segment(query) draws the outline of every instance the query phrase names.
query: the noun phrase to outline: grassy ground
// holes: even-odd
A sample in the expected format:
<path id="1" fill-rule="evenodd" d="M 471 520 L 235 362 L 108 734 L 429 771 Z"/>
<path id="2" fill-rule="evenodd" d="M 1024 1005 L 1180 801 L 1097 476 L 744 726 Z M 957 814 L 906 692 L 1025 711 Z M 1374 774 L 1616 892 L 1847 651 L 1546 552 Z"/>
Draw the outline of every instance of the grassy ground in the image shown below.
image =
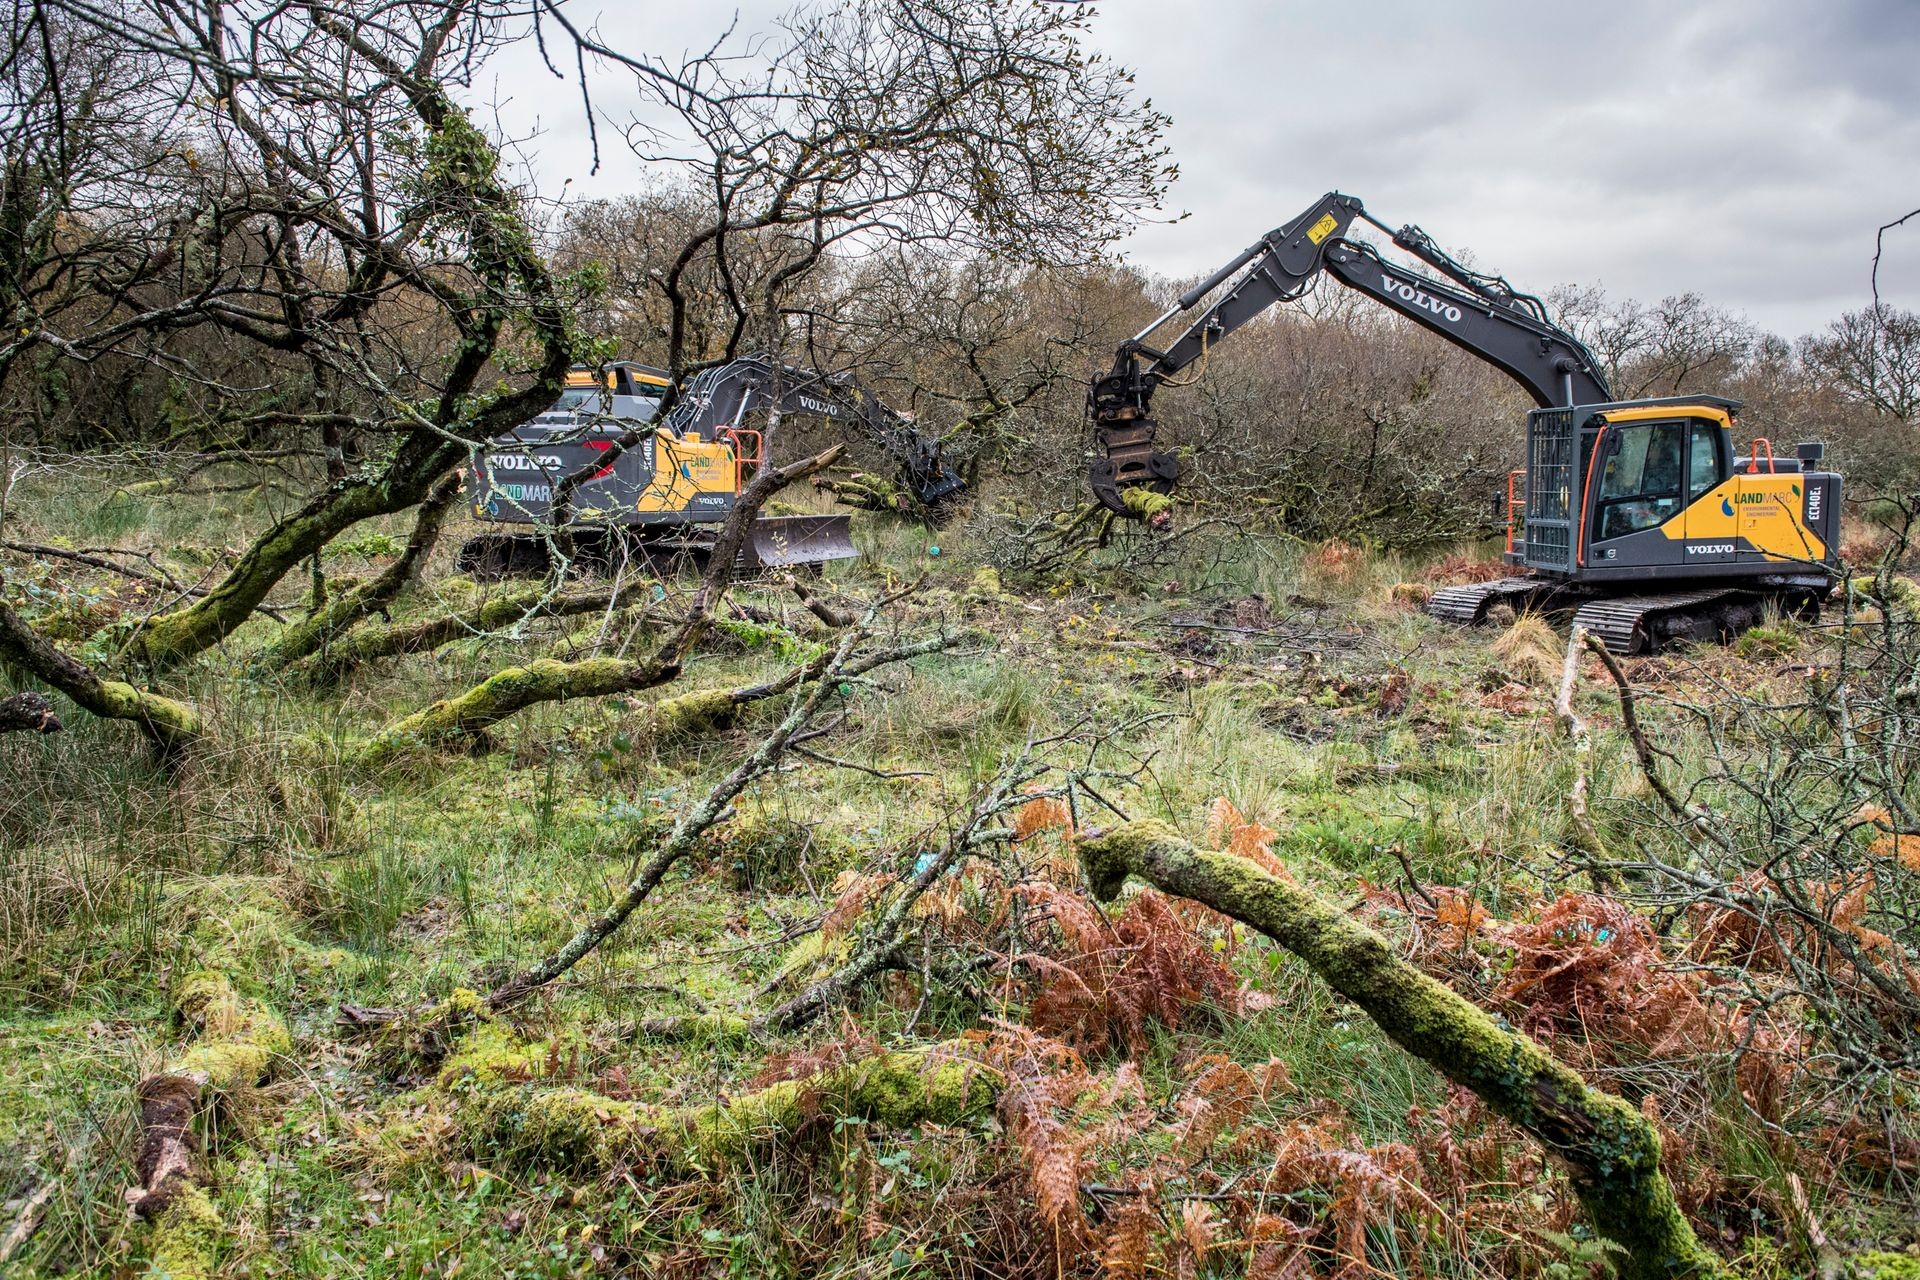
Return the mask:
<path id="1" fill-rule="evenodd" d="M 644 647 L 645 623 L 592 617 L 459 642 L 435 654 L 368 666 L 335 691 L 248 664 L 274 623 L 258 620 L 180 680 L 210 718 L 211 746 L 177 779 L 148 764 L 130 728 L 71 714 L 64 735 L 0 741 L 0 1198 L 0 1232 L 49 1183 L 38 1229 L 11 1264 L 23 1275 L 110 1274 L 143 1266 L 143 1234 L 124 1209 L 136 1125 L 132 1085 L 177 1043 L 166 995 L 189 967 L 183 918 L 236 877 L 270 877 L 288 936 L 252 980 L 288 1017 L 296 1049 L 268 1084 L 226 1100 L 207 1139 L 209 1185 L 228 1232 L 218 1266 L 229 1275 L 1049 1275 L 1066 1255 L 1037 1228 L 1023 1169 L 991 1122 L 899 1132 L 846 1123 L 709 1177 L 669 1179 L 640 1169 L 594 1179 L 490 1163 L 460 1148 L 443 1095 L 379 1078 L 333 1024 L 340 1005 L 411 1006 L 510 972 L 542 956 L 614 895 L 635 852 L 736 759 L 781 708 L 769 705 L 723 736 L 650 741 L 630 700 L 540 706 L 498 729 L 489 754 L 420 756 L 371 774 L 344 764 L 345 745 L 522 655 Z M 647 1016 L 765 1008 L 763 988 L 833 900 L 836 876 L 905 867 L 976 786 L 1024 743 L 1078 726 L 1120 726 L 1144 769 L 1114 802 L 1197 833 L 1218 798 L 1276 832 L 1271 849 L 1293 873 L 1358 904 L 1405 880 L 1464 887 L 1495 916 L 1523 911 L 1558 888 L 1572 762 L 1550 710 L 1559 653 L 1528 632 L 1513 638 L 1445 629 L 1389 597 L 1426 567 L 1377 556 L 1314 553 L 1272 538 L 1188 545 L 1150 571 L 1126 572 L 1116 556 L 981 600 L 977 529 L 924 530 L 862 519 L 862 561 L 834 570 L 834 584 L 859 593 L 926 575 L 904 624 L 972 629 L 978 637 L 848 698 L 848 721 L 821 750 L 900 779 L 800 760 L 763 782 L 615 938 L 516 1019 L 533 1034 L 558 1038 L 540 1074 L 631 1098 L 689 1104 L 737 1095 L 775 1053 L 861 1036 L 939 1040 L 997 1013 L 946 993 L 922 1007 L 911 978 L 881 982 L 796 1042 L 759 1047 L 643 1038 L 634 1029 Z M 1223 933 L 1215 940 L 1257 999 L 1247 1012 L 1158 1028 L 1136 1063 L 1144 1105 L 1174 1113 L 1199 1061 L 1282 1062 L 1292 1083 L 1255 1101 L 1246 1126 L 1338 1122 L 1352 1150 L 1431 1142 L 1425 1118 L 1451 1105 L 1445 1087 L 1280 951 Z M 284 499 L 252 493 L 152 498 L 116 493 L 110 475 L 23 481 L 7 529 L 13 539 L 149 549 L 183 579 L 211 573 Z M 1487 1225 L 1441 1229 L 1413 1210 L 1372 1215 L 1372 1263 L 1385 1273 L 1582 1275 L 1591 1251 L 1554 1201 L 1555 1185 L 1509 1138 L 1507 1173 L 1475 1174 Z M 153 594 L 72 564 L 7 560 L 7 596 L 76 642 Z M 1901 1247 L 1899 1198 L 1820 1183 L 1804 1189 L 1832 1232 Z M 676 688 L 733 687 L 784 671 L 789 655 L 734 638 L 703 652 Z M 1791 1197 L 1779 1151 L 1728 1103 L 1723 1146 L 1778 1205 Z M 1793 1231 L 1768 1213 L 1711 1233 L 1764 1274 L 1789 1274 Z M 1169 1144 L 1163 1125 L 1095 1150 L 1092 1182 L 1118 1182 Z M 372 572 L 398 548 L 396 524 L 348 538 L 327 561 L 332 575 Z M 1596 760 L 1595 795 L 1630 805 L 1642 787 L 1626 756 L 1609 749 Z M 1342 1212 L 1334 1189 L 1289 1197 L 1294 1216 Z M 808 629 L 792 599 L 748 590 L 741 597 Z M 1261 1161 L 1223 1149 L 1204 1162 L 1221 1179 Z M 1222 1245 L 1207 1268 L 1241 1275 L 1251 1252 Z M 280 606 L 297 611 L 306 583 L 288 582 Z M 402 617 L 429 609 L 438 586 L 406 603 Z M 1598 716 L 1610 704 L 1596 684 L 1582 704 Z"/>

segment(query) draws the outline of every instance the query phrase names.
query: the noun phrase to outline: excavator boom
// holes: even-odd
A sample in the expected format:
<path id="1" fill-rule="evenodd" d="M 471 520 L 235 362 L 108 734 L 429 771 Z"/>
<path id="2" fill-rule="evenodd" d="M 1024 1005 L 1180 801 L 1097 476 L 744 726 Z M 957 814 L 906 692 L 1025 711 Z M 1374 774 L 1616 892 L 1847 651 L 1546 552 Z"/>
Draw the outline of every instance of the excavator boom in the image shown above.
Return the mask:
<path id="1" fill-rule="evenodd" d="M 1100 453 L 1089 472 L 1094 494 L 1106 508 L 1129 515 L 1122 493 L 1133 485 L 1170 493 L 1178 476 L 1177 460 L 1155 448 L 1156 425 L 1151 415 L 1151 399 L 1158 386 L 1204 359 L 1210 349 L 1274 305 L 1302 297 L 1322 272 L 1505 371 L 1543 408 L 1613 400 L 1597 361 L 1578 339 L 1551 322 L 1538 298 L 1519 292 L 1498 277 L 1472 271 L 1442 252 L 1426 233 L 1410 225 L 1395 231 L 1370 216 L 1358 198 L 1331 191 L 1291 220 L 1274 229 L 1185 294 L 1144 331 L 1120 345 L 1111 371 L 1091 385 L 1089 408 Z M 1373 246 L 1346 236 L 1357 219 L 1387 231 L 1394 243 L 1451 277 L 1440 281 L 1383 257 Z M 1196 316 L 1163 351 L 1147 346 L 1145 338 L 1231 281 L 1231 287 Z"/>

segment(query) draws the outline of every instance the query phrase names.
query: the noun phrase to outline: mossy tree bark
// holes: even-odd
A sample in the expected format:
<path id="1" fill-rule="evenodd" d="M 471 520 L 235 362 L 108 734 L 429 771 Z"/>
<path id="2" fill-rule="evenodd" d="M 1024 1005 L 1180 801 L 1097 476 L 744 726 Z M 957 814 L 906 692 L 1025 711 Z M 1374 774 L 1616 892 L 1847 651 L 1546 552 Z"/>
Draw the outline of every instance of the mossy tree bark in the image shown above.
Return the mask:
<path id="1" fill-rule="evenodd" d="M 374 578 L 324 603 L 303 620 L 284 629 L 261 657 L 261 665 L 267 669 L 279 669 L 329 647 L 333 641 L 374 613 L 383 613 L 419 575 L 436 545 L 444 522 L 461 488 L 462 472 L 455 470 L 439 478 L 419 505 L 412 531 L 400 556 Z"/>
<path id="2" fill-rule="evenodd" d="M 1617 1273 L 1626 1280 L 1729 1276 L 1724 1264 L 1698 1241 L 1660 1170 L 1659 1136 L 1641 1114 L 1621 1098 L 1594 1089 L 1532 1039 L 1507 1029 L 1482 1010 L 1398 957 L 1386 941 L 1338 908 L 1234 855 L 1199 850 L 1161 822 L 1140 820 L 1082 842 L 1079 854 L 1096 898 L 1111 900 L 1131 874 L 1165 891 L 1200 902 L 1259 930 L 1307 962 L 1321 978 L 1364 1010 L 1401 1046 L 1481 1097 L 1491 1108 L 1522 1126 L 1562 1161 L 1593 1227 L 1627 1251 Z"/>
<path id="3" fill-rule="evenodd" d="M 569 617 L 623 608 L 653 585 L 646 581 L 615 587 L 557 594 L 541 586 L 504 592 L 469 608 L 451 610 L 417 622 L 372 629 L 362 628 L 335 641 L 313 656 L 309 666 L 315 678 L 323 682 L 339 681 L 365 662 L 379 658 L 429 652 L 464 638 L 497 631 L 534 619 Z"/>
<path id="4" fill-rule="evenodd" d="M 438 746 L 454 740 L 481 741 L 487 730 L 527 707 L 543 703 L 639 691 L 670 682 L 680 674 L 680 655 L 671 647 L 646 659 L 594 658 L 572 662 L 544 659 L 500 670 L 481 683 L 452 698 L 443 699 L 386 727 L 352 752 L 352 761 L 366 767 L 379 767 L 409 749 Z"/>
<path id="5" fill-rule="evenodd" d="M 9 607 L 0 603 L 0 660 L 23 670 L 70 697 L 78 706 L 102 718 L 130 721 L 139 726 L 166 759 L 174 760 L 200 737 L 204 729 L 198 712 L 187 704 L 141 690 L 125 682 L 105 679 L 34 631 Z"/>
<path id="6" fill-rule="evenodd" d="M 527 1087 L 524 1071 L 545 1061 L 544 1047 L 523 1045 L 495 1026 L 488 1026 L 442 1067 L 438 1083 L 459 1098 L 457 1118 L 465 1137 L 479 1153 L 523 1167 L 559 1168 L 586 1175 L 631 1166 L 661 1168 L 674 1173 L 712 1173 L 792 1136 L 817 1119 L 860 1119 L 902 1129 L 924 1124 L 953 1124 L 991 1112 L 1000 1091 L 998 1074 L 976 1060 L 974 1047 L 959 1041 L 874 1055 L 706 1106 L 674 1107 L 623 1101 L 573 1087 Z"/>

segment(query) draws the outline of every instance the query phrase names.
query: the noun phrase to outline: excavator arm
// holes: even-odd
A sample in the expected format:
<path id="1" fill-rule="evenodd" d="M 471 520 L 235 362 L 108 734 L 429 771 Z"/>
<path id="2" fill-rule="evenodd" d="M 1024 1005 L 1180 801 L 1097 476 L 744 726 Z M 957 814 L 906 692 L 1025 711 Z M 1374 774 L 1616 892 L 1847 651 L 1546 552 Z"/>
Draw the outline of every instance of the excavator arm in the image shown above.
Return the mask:
<path id="1" fill-rule="evenodd" d="M 899 467 L 900 477 L 923 506 L 932 507 L 965 489 L 965 482 L 944 458 L 939 443 L 924 437 L 914 425 L 853 378 L 789 366 L 765 356 L 752 355 L 700 372 L 689 381 L 685 392 L 660 426 L 664 435 L 678 436 L 693 431 L 708 439 L 722 430 L 737 429 L 751 412 L 777 409 L 781 414 L 817 417 L 854 429 L 887 453 Z"/>
<path id="2" fill-rule="evenodd" d="M 1178 460 L 1155 447 L 1157 426 L 1150 413 L 1154 391 L 1190 367 L 1203 365 L 1212 347 L 1274 305 L 1301 297 L 1323 272 L 1501 369 L 1526 389 L 1540 407 L 1608 402 L 1613 398 L 1595 359 L 1576 338 L 1551 322 L 1540 299 L 1517 291 L 1500 277 L 1472 270 L 1448 256 L 1420 229 L 1409 225 L 1394 231 L 1367 213 L 1359 199 L 1333 191 L 1259 240 L 1187 293 L 1148 327 L 1119 346 L 1112 369 L 1090 386 L 1089 409 L 1099 453 L 1088 473 L 1095 496 L 1108 510 L 1130 516 L 1123 493 L 1134 486 L 1170 494 L 1178 478 Z M 1357 219 L 1390 233 L 1393 243 L 1447 277 L 1439 280 L 1384 258 L 1371 246 L 1346 235 Z M 1233 285 L 1195 318 L 1163 351 L 1145 345 L 1147 337 L 1231 280 Z"/>

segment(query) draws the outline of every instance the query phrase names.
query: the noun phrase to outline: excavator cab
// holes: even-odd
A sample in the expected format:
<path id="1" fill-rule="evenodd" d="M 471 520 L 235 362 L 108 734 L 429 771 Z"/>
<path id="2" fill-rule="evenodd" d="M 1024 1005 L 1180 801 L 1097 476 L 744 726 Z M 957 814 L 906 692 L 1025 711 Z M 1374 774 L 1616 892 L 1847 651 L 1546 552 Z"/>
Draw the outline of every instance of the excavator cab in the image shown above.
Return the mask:
<path id="1" fill-rule="evenodd" d="M 1813 468 L 1823 452 L 1818 444 L 1801 445 L 1795 457 L 1776 458 L 1769 441 L 1756 440 L 1749 456 L 1737 456 L 1734 440 L 1738 402 L 1718 397 L 1680 397 L 1533 411 L 1529 416 L 1527 463 L 1511 487 L 1517 499 L 1510 509 L 1508 562 L 1565 584 L 1751 578 L 1760 586 L 1824 588 L 1837 561 L 1840 477 Z"/>

